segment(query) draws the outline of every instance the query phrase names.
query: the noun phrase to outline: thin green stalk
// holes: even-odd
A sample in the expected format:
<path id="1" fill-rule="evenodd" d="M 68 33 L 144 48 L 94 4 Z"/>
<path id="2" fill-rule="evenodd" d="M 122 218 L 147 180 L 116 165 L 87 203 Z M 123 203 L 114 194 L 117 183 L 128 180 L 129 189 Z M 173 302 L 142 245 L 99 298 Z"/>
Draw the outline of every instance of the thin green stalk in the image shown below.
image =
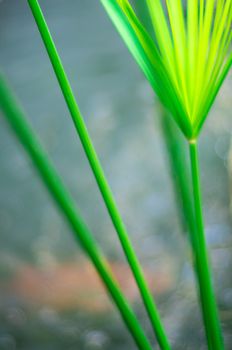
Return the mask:
<path id="1" fill-rule="evenodd" d="M 91 260 L 102 280 L 108 292 L 113 300 L 132 336 L 135 342 L 140 350 L 153 350 L 143 331 L 133 311 L 125 298 L 112 274 L 112 273 L 106 261 L 93 237 L 88 228 L 79 214 L 72 198 L 66 189 L 55 169 L 51 163 L 47 155 L 40 144 L 34 132 L 27 121 L 22 111 L 18 105 L 15 99 L 11 94 L 9 89 L 2 78 L 0 76 L 0 111 L 2 110 L 7 121 L 10 125 L 19 141 L 22 143 L 41 179 L 47 188 L 56 204 L 62 213 L 82 247 Z"/>
<path id="2" fill-rule="evenodd" d="M 161 349 L 166 350 L 170 350 L 170 346 L 166 335 L 157 309 L 142 270 L 141 266 L 137 257 L 118 209 L 112 192 L 104 174 L 104 173 L 88 132 L 84 121 L 79 109 L 69 82 L 60 58 L 50 33 L 41 9 L 37 0 L 28 0 L 28 2 L 36 22 L 48 54 L 68 107 L 85 152 L 88 159 L 101 193 L 117 233 L 125 254 L 134 276 L 141 294 L 143 301 L 151 322 L 154 331 Z"/>
<path id="3" fill-rule="evenodd" d="M 189 143 L 189 147 L 191 167 L 192 176 L 193 198 L 194 205 L 196 226 L 195 236 L 194 256 L 197 273 L 198 282 L 200 299 L 208 346 L 209 350 L 220 350 L 224 349 L 222 334 L 221 329 L 213 286 L 211 278 L 211 274 L 207 251 L 207 247 L 205 238 L 203 217 L 200 182 L 199 162 L 198 157 L 197 140 L 191 140 Z"/>
<path id="4" fill-rule="evenodd" d="M 192 204 L 190 173 L 188 171 L 188 166 L 186 148 L 186 143 L 184 138 L 173 120 L 166 110 L 161 105 L 160 108 L 161 129 L 163 138 L 164 138 L 168 164 L 170 171 L 170 175 L 173 185 L 173 190 L 175 194 L 176 201 L 180 219 L 181 221 L 182 231 L 188 233 L 190 242 L 192 242 L 195 222 Z"/>

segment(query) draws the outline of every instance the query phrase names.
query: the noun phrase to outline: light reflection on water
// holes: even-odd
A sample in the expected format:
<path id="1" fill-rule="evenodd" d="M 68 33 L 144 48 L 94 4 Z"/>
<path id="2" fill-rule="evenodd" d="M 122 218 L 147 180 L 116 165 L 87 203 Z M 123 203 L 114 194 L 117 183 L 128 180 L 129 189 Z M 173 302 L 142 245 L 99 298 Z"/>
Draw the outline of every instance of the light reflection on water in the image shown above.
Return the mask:
<path id="1" fill-rule="evenodd" d="M 164 159 L 164 154 L 157 113 L 153 106 L 152 93 L 105 14 L 98 1 L 54 1 L 40 1 L 45 13 L 90 132 L 139 256 L 147 270 L 156 276 L 162 286 L 157 298 L 159 306 L 171 339 L 178 349 L 195 349 L 203 343 L 203 335 L 196 306 L 196 299 L 187 246 L 181 234 L 172 193 L 172 188 Z M 74 244 L 71 235 L 37 179 L 20 147 L 9 132 L 5 124 L 1 120 L 0 137 L 0 221 L 1 225 L 0 246 L 1 300 L 0 307 L 0 349 L 70 349 L 78 347 L 82 349 L 132 349 L 133 345 L 116 312 L 112 310 L 106 314 L 73 309 L 59 311 L 50 305 L 39 306 L 32 300 L 21 300 L 13 290 L 9 293 L 9 283 L 13 283 L 18 273 L 33 263 L 36 275 L 38 270 L 54 269 L 68 262 L 85 261 L 78 247 Z M 83 215 L 106 253 L 114 263 L 124 262 L 119 244 L 102 202 L 55 79 L 26 2 L 0 1 L 0 60 L 1 68 L 15 91 L 42 141 L 73 194 Z M 204 193 L 208 241 L 212 249 L 212 259 L 215 271 L 215 280 L 226 339 L 231 344 L 232 311 L 231 294 L 231 251 L 232 245 L 229 206 L 227 159 L 229 153 L 232 125 L 230 114 L 232 81 L 229 77 L 203 132 L 201 143 L 202 178 Z M 139 302 L 134 302 L 135 307 L 149 333 L 150 329 Z"/>

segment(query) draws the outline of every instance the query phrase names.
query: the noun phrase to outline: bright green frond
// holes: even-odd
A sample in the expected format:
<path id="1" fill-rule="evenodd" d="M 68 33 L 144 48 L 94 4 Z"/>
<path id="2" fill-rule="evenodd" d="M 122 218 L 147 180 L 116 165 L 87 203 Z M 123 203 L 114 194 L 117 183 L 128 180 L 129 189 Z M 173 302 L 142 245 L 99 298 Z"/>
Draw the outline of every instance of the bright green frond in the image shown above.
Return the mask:
<path id="1" fill-rule="evenodd" d="M 187 115 L 185 105 L 179 101 L 182 99 L 181 90 L 179 92 L 173 81 L 172 76 L 167 71 L 165 63 L 159 49 L 155 44 L 136 16 L 128 0 L 101 0 L 102 3 L 119 32 L 122 36 L 126 44 L 133 55 L 162 102 L 171 112 L 175 116 L 182 131 L 188 136 L 191 132 L 191 126 L 186 116 Z"/>
<path id="2" fill-rule="evenodd" d="M 199 118 L 197 123 L 196 123 L 193 131 L 194 135 L 198 135 L 204 122 L 207 117 L 209 111 L 221 87 L 228 73 L 231 68 L 232 64 L 232 53 L 231 53 L 227 60 L 217 81 L 214 87 L 215 88 L 211 90 L 212 92 L 213 93 L 209 94 L 210 98 L 207 101 L 201 114 L 202 116 L 203 117 Z"/>
<path id="3" fill-rule="evenodd" d="M 160 0 L 147 0 L 148 9 L 150 13 L 155 34 L 156 34 L 156 41 L 161 54 L 163 58 L 163 61 L 169 71 L 172 78 L 177 86 L 179 85 L 176 79 L 175 70 L 174 58 L 173 51 L 173 45 L 168 26 L 167 20 L 164 13 Z"/>
<path id="4" fill-rule="evenodd" d="M 128 0 L 100 0 L 138 63 L 144 72 L 161 101 L 170 112 L 187 138 L 196 137 L 219 90 L 231 66 L 232 14 L 232 0 L 188 0 L 184 2 L 180 0 L 146 0 L 154 31 L 154 42 L 136 16 Z"/>
<path id="5" fill-rule="evenodd" d="M 187 39 L 188 61 L 188 68 L 187 68 L 189 73 L 187 78 L 188 80 L 188 84 L 189 100 L 192 105 L 194 96 L 195 88 L 196 68 L 197 64 L 196 64 L 198 41 L 198 4 L 196 0 L 189 0 L 187 6 Z"/>

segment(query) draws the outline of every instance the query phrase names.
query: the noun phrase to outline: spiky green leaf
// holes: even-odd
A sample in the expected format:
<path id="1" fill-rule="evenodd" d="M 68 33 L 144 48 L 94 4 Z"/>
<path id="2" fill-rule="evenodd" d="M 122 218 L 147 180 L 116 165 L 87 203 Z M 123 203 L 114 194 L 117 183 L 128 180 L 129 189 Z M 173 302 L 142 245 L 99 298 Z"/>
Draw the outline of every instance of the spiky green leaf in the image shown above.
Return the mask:
<path id="1" fill-rule="evenodd" d="M 168 108 L 182 131 L 188 139 L 197 137 L 219 90 L 232 64 L 231 52 L 232 30 L 232 0 L 188 0 L 184 2 L 180 0 L 146 0 L 154 31 L 154 42 L 142 25 L 131 7 L 129 0 L 100 0 L 133 55 L 165 107 Z"/>

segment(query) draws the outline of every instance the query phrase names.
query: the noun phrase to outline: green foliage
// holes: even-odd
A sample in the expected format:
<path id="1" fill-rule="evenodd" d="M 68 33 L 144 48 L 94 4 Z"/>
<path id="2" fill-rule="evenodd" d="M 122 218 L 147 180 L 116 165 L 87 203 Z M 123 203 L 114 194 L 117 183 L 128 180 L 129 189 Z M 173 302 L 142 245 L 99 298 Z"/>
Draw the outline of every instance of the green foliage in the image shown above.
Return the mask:
<path id="1" fill-rule="evenodd" d="M 190 219 L 192 249 L 200 299 L 208 346 L 209 350 L 220 350 L 224 349 L 211 276 L 210 265 L 208 257 L 204 230 L 197 146 L 197 138 L 204 122 L 220 88 L 232 64 L 231 42 L 232 38 L 232 0 L 189 0 L 185 2 L 181 0 L 147 0 L 147 5 L 153 27 L 154 41 L 150 36 L 137 17 L 128 0 L 100 0 L 133 55 L 146 76 L 161 102 L 171 114 L 179 127 L 189 142 L 191 166 L 194 210 L 194 225 L 192 225 L 192 213 L 191 202 L 188 206 L 187 215 Z M 188 202 L 188 187 L 187 192 L 183 192 L 186 201 Z"/>
<path id="2" fill-rule="evenodd" d="M 182 133 L 181 133 L 173 119 L 165 108 L 159 102 L 160 108 L 156 108 L 154 112 L 155 117 L 160 119 L 160 128 L 164 142 L 164 146 L 166 154 L 168 169 L 169 167 L 170 178 L 172 182 L 176 201 L 176 205 L 180 220 L 180 222 L 183 233 L 187 232 L 191 243 L 192 244 L 194 233 L 193 233 L 195 224 L 194 219 L 191 197 L 190 174 L 188 170 L 188 164 L 186 148 L 186 143 Z M 139 17 L 150 34 L 154 33 L 153 32 L 151 19 L 149 16 L 149 10 L 147 6 L 144 6 L 144 2 L 140 0 L 133 0 L 135 10 Z"/>
<path id="3" fill-rule="evenodd" d="M 202 209 L 197 144 L 196 139 L 218 92 L 232 64 L 231 42 L 232 38 L 232 0 L 188 0 L 185 7 L 181 0 L 147 0 L 147 9 L 150 16 L 154 34 L 154 41 L 139 20 L 128 0 L 100 0 L 164 106 L 170 113 L 189 142 L 192 178 L 194 213 L 189 195 L 189 187 L 184 173 L 186 169 L 182 161 L 178 169 L 183 173 L 181 178 L 183 203 L 185 207 L 186 217 L 191 218 L 189 224 L 193 225 L 191 240 L 203 317 L 205 326 L 209 350 L 223 350 L 223 344 L 218 316 L 206 246 Z M 75 205 L 26 120 L 23 113 L 0 76 L 0 107 L 19 140 L 23 144 L 40 176 L 90 259 L 95 266 L 107 289 L 121 314 L 139 349 L 144 350 L 151 350 L 151 346 L 140 325 L 113 277 L 102 254 L 87 227 L 78 213 Z M 133 273 L 161 349 L 169 350 L 170 346 L 153 299 L 111 191 L 84 122 L 61 61 L 37 0 L 27 0 L 30 6 L 74 123 L 105 203 Z M 172 149 L 172 161 L 176 160 L 176 149 Z M 166 133 L 173 139 L 173 132 L 170 128 Z"/>
<path id="4" fill-rule="evenodd" d="M 226 76 L 232 64 L 232 54 L 230 50 L 232 35 L 231 29 L 232 19 L 232 0 L 188 0 L 185 8 L 180 0 L 166 0 L 164 5 L 161 0 L 146 0 L 153 26 L 155 39 L 152 39 L 140 22 L 128 0 L 100 0 L 138 63 L 161 101 L 170 112 L 186 137 L 190 139 L 197 137 L 212 105 L 220 87 Z"/>
<path id="5" fill-rule="evenodd" d="M 139 350 L 151 350 L 152 348 L 140 325 L 138 320 L 119 287 L 117 282 L 112 273 L 106 260 L 92 234 L 80 215 L 73 199 L 69 193 L 40 143 L 36 135 L 26 119 L 24 114 L 18 103 L 12 94 L 4 79 L 0 75 L 0 109 L 18 139 L 24 147 L 33 165 L 42 181 L 47 188 L 61 213 L 64 217 L 72 230 L 72 232 L 95 267 L 110 296 L 117 307 Z"/>
<path id="6" fill-rule="evenodd" d="M 122 247 L 138 287 L 145 307 L 151 322 L 156 337 L 162 349 L 169 350 L 170 346 L 155 303 L 152 295 L 146 280 L 141 266 L 129 237 L 127 230 L 124 224 L 113 194 L 106 178 L 83 118 L 71 87 L 67 76 L 46 22 L 41 9 L 37 0 L 28 0 L 29 5 L 40 33 L 58 81 L 72 118 L 77 132 L 90 165 L 107 209 L 117 233 Z"/>

